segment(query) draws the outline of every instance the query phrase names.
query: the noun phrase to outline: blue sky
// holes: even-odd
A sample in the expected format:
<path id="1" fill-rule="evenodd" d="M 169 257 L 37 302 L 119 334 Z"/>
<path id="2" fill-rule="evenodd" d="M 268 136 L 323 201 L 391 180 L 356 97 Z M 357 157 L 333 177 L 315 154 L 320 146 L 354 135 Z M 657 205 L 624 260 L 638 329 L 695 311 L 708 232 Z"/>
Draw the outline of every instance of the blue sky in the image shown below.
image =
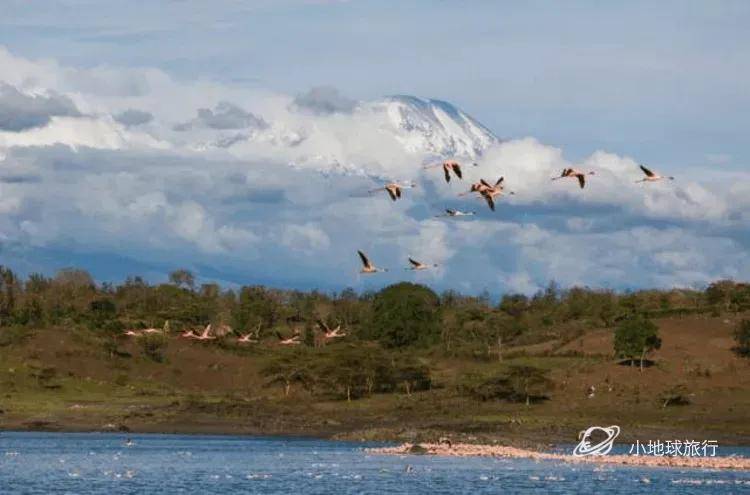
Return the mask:
<path id="1" fill-rule="evenodd" d="M 338 288 L 351 284 L 363 289 L 393 280 L 367 281 L 335 273 L 336 261 L 357 245 L 368 245 L 390 263 L 385 223 L 375 229 L 384 245 L 366 238 L 368 230 L 339 249 L 335 223 L 300 211 L 329 206 L 328 219 L 351 206 L 322 195 L 299 200 L 286 189 L 278 203 L 256 200 L 283 189 L 281 178 L 317 180 L 318 170 L 287 169 L 288 162 L 301 159 L 285 148 L 280 165 L 264 170 L 274 153 L 266 143 L 294 139 L 301 129 L 328 129 L 332 134 L 315 138 L 304 159 L 316 154 L 354 163 L 370 145 L 380 153 L 383 146 L 364 142 L 359 149 L 343 148 L 344 129 L 361 124 L 362 115 L 340 128 L 339 115 L 314 119 L 287 114 L 287 100 L 321 85 L 334 87 L 344 100 L 372 102 L 385 95 L 407 94 L 450 101 L 512 144 L 489 152 L 481 166 L 519 172 L 515 180 L 527 196 L 510 202 L 501 219 L 484 217 L 475 224 L 515 237 L 508 245 L 485 239 L 479 248 L 461 244 L 462 227 L 433 226 L 417 202 L 398 211 L 393 232 L 415 232 L 412 244 L 395 237 L 390 242 L 426 247 L 433 237 L 446 244 L 440 261 L 452 265 L 424 283 L 474 292 L 533 291 L 552 277 L 569 284 L 619 287 L 696 285 L 720 276 L 748 277 L 747 203 L 743 201 L 750 162 L 746 133 L 750 126 L 750 4 L 741 1 L 671 2 L 320 1 L 110 2 L 71 0 L 54 2 L 5 1 L 0 22 L 0 43 L 10 60 L 0 71 L 0 79 L 25 95 L 46 94 L 45 107 L 56 109 L 46 127 L 7 131 L 0 140 L 4 174 L 33 174 L 49 194 L 74 205 L 63 219 L 22 183 L 5 180 L 5 262 L 25 270 L 53 270 L 67 264 L 85 264 L 102 278 L 116 278 L 131 271 L 148 272 L 155 280 L 177 265 L 187 265 L 205 276 L 239 284 L 249 279 L 287 286 Z M 567 194 L 550 200 L 533 189 L 540 177 L 524 178 L 519 162 L 541 176 L 561 164 L 601 166 L 616 176 L 639 161 L 679 177 L 679 183 L 614 199 L 616 184 L 582 199 Z M 201 107 L 219 113 L 222 100 L 268 123 L 269 129 L 240 130 L 262 144 L 233 146 L 226 155 L 203 152 L 203 141 L 235 139 L 228 130 L 221 133 L 195 116 Z M 203 189 L 207 180 L 225 189 L 241 175 L 246 184 L 263 169 L 257 183 L 279 177 L 271 186 L 258 184 L 255 199 L 239 200 Z M 108 214 L 85 202 L 83 187 L 106 191 L 120 180 L 132 181 L 133 189 L 120 195 Z M 381 163 L 348 170 L 328 186 L 344 194 L 361 186 L 351 176 L 394 173 Z M 130 108 L 152 115 L 144 125 L 130 126 L 112 120 Z M 572 269 L 549 251 L 587 254 L 586 269 Z M 135 242 L 124 233 L 126 223 L 147 238 L 161 231 L 175 231 L 167 240 Z M 648 239 L 654 243 L 628 260 L 628 246 Z M 120 212 L 140 209 L 152 215 L 141 224 Z M 172 189 L 175 168 L 189 178 L 179 191 Z M 371 213 L 385 222 L 393 212 L 386 203 Z M 262 246 L 269 239 L 286 247 L 267 253 Z M 77 163 L 76 170 L 55 168 L 62 158 Z M 264 262 L 271 256 L 289 269 L 270 269 Z M 28 98 L 14 96 L 14 105 L 39 105 Z M 59 111 L 66 103 L 68 97 L 79 116 Z M 372 161 L 403 160 L 385 152 Z M 205 234 L 223 239 L 216 243 L 195 239 Z M 189 132 L 172 132 L 175 125 L 188 123 Z M 238 254 L 238 246 L 254 243 L 257 247 Z M 146 161 L 151 165 L 137 170 L 131 161 Z M 621 253 L 620 258 L 602 261 L 607 253 Z M 149 180 L 160 188 L 143 192 Z M 299 239 L 310 245 L 298 253 Z M 85 160 L 98 160 L 103 170 Z"/>

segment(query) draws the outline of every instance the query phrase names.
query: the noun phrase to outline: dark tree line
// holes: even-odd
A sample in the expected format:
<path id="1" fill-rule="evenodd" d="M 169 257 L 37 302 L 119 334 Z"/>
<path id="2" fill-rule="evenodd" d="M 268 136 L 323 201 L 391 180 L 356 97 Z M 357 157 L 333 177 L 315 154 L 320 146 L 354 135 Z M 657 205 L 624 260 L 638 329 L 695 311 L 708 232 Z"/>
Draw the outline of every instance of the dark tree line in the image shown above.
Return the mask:
<path id="1" fill-rule="evenodd" d="M 650 317 L 684 313 L 740 311 L 750 308 L 750 285 L 725 280 L 711 284 L 704 290 L 687 290 L 619 292 L 578 287 L 564 290 L 553 284 L 533 295 L 504 294 L 496 304 L 487 296 L 467 296 L 451 291 L 439 295 L 424 286 L 408 283 L 395 284 L 377 293 L 358 293 L 349 288 L 337 293 L 304 292 L 249 285 L 230 291 L 212 283 L 197 285 L 193 273 L 179 269 L 169 276 L 169 283 L 150 284 L 139 277 L 130 277 L 118 285 L 107 283 L 97 284 L 86 271 L 74 269 L 62 270 L 52 277 L 33 273 L 23 280 L 6 267 L 0 267 L 0 327 L 23 326 L 85 325 L 97 331 L 116 332 L 123 329 L 162 325 L 169 319 L 173 331 L 209 323 L 226 324 L 241 333 L 253 327 L 304 330 L 319 319 L 344 326 L 358 339 L 379 341 L 384 347 L 429 346 L 441 343 L 449 352 L 469 342 L 492 347 L 497 341 L 510 342 L 531 330 L 563 326 L 572 322 L 579 322 L 593 326 L 615 327 L 625 318 L 635 315 Z"/>
<path id="2" fill-rule="evenodd" d="M 84 270 L 66 269 L 51 277 L 39 274 L 17 277 L 11 269 L 0 266 L 0 346 L 13 344 L 35 328 L 78 329 L 98 335 L 111 359 L 131 356 L 122 346 L 123 330 L 153 327 L 168 329 L 167 335 L 153 334 L 138 339 L 144 356 L 156 362 L 164 362 L 170 334 L 211 325 L 232 329 L 214 341 L 215 345 L 238 348 L 232 337 L 255 331 L 261 346 L 275 342 L 277 335 L 300 334 L 302 345 L 270 354 L 261 371 L 269 387 L 278 387 L 284 397 L 296 391 L 339 400 L 353 400 L 383 393 L 411 394 L 434 386 L 428 362 L 418 357 L 432 354 L 503 362 L 503 347 L 530 344 L 555 339 L 566 343 L 591 328 L 612 328 L 614 333 L 614 355 L 642 365 L 647 354 L 662 344 L 653 317 L 699 313 L 719 314 L 750 309 L 750 285 L 724 280 L 709 285 L 705 290 L 635 291 L 619 292 L 578 287 L 563 290 L 554 283 L 530 296 L 510 293 L 493 302 L 489 295 L 467 296 L 450 290 L 440 295 L 422 285 L 404 282 L 389 286 L 376 293 L 358 293 L 349 288 L 337 293 L 285 290 L 253 285 L 228 290 L 212 283 L 199 283 L 189 270 L 178 270 L 169 275 L 168 283 L 152 284 L 139 277 L 129 277 L 120 284 L 98 283 Z M 459 383 L 458 392 L 479 400 L 502 400 L 529 404 L 546 399 L 553 385 L 544 370 L 528 366 L 501 365 L 503 371 L 487 376 L 468 376 Z M 333 346 L 319 346 L 319 322 L 330 328 L 341 326 L 348 337 Z M 735 332 L 737 353 L 750 356 L 750 323 L 744 321 Z"/>
<path id="3" fill-rule="evenodd" d="M 425 286 L 400 282 L 375 293 L 359 293 L 349 288 L 337 293 L 305 292 L 248 285 L 235 290 L 225 289 L 214 283 L 197 284 L 195 275 L 186 270 L 178 270 L 169 275 L 169 283 L 151 284 L 139 277 L 131 277 L 119 284 L 97 283 L 83 270 L 65 269 L 50 277 L 35 273 L 23 279 L 6 267 L 0 267 L 0 328 L 70 326 L 86 327 L 101 334 L 118 335 L 125 329 L 152 327 L 161 328 L 167 320 L 172 333 L 209 324 L 229 325 L 237 335 L 259 328 L 263 339 L 273 338 L 276 331 L 286 335 L 297 332 L 305 336 L 304 342 L 313 346 L 317 320 L 345 328 L 350 341 L 374 341 L 387 349 L 436 346 L 448 354 L 492 359 L 501 357 L 503 345 L 539 341 L 550 338 L 569 338 L 586 328 L 617 327 L 628 319 L 690 313 L 740 311 L 750 308 L 750 285 L 728 281 L 719 281 L 702 290 L 639 291 L 619 292 L 578 287 L 563 290 L 553 283 L 533 295 L 505 294 L 495 303 L 487 296 L 466 296 L 450 290 L 440 295 Z"/>

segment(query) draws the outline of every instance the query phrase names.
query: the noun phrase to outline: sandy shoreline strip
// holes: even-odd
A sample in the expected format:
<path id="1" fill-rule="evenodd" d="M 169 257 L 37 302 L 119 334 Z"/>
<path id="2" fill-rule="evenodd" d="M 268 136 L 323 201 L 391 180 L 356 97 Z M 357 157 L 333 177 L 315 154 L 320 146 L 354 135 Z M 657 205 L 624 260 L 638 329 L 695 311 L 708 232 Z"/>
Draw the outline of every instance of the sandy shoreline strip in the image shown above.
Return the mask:
<path id="1" fill-rule="evenodd" d="M 525 458 L 537 460 L 553 460 L 574 463 L 630 465 L 637 466 L 664 467 L 674 467 L 714 469 L 750 470 L 750 458 L 733 456 L 717 457 L 687 457 L 679 456 L 669 457 L 622 455 L 591 456 L 581 457 L 565 454 L 539 452 L 506 446 L 468 444 L 460 443 L 449 445 L 442 443 L 424 443 L 414 444 L 406 443 L 398 446 L 367 449 L 367 453 L 387 455 L 412 455 L 417 454 L 443 456 L 465 457 L 482 456 L 486 457 Z"/>

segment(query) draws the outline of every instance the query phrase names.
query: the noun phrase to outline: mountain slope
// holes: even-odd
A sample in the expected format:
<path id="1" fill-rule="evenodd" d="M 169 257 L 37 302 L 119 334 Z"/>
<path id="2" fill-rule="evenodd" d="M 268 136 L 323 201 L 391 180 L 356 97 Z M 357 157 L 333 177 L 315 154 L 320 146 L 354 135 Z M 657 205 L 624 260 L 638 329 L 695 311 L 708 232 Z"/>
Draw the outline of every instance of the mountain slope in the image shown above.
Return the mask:
<path id="1" fill-rule="evenodd" d="M 438 154 L 442 156 L 461 156 L 476 157 L 493 144 L 498 142 L 498 138 L 484 126 L 476 120 L 451 104 L 440 100 L 423 99 L 412 96 L 397 95 L 387 97 L 370 104 L 374 108 L 386 112 L 397 138 L 408 151 Z"/>

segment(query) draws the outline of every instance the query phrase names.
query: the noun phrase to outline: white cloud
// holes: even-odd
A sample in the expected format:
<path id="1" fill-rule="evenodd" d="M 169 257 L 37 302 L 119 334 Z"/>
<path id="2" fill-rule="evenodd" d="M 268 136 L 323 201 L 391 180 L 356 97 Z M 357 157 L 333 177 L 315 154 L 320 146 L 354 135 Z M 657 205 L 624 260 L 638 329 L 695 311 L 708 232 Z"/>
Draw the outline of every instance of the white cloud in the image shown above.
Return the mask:
<path id="1" fill-rule="evenodd" d="M 328 86 L 320 86 L 312 88 L 307 92 L 296 96 L 293 102 L 294 108 L 318 114 L 349 113 L 353 111 L 356 106 L 357 102 L 342 95 L 336 88 Z"/>
<path id="2" fill-rule="evenodd" d="M 292 224 L 284 227 L 281 237 L 281 244 L 289 249 L 292 254 L 304 254 L 308 255 L 321 254 L 330 247 L 330 240 L 327 234 L 317 226 L 311 222 L 302 225 Z"/>
<path id="3" fill-rule="evenodd" d="M 49 123 L 52 117 L 61 116 L 76 116 L 80 115 L 70 98 L 53 92 L 47 95 L 39 94 L 26 94 L 20 91 L 15 87 L 3 82 L 0 86 L 0 129 L 4 131 L 17 132 L 44 126 Z"/>
<path id="4" fill-rule="evenodd" d="M 114 115 L 114 119 L 127 127 L 147 124 L 153 120 L 153 115 L 149 112 L 136 109 L 128 109 L 118 114 Z"/>
<path id="5" fill-rule="evenodd" d="M 44 254 L 34 261 L 34 249 L 104 253 L 167 269 L 181 265 L 205 267 L 235 280 L 285 284 L 372 287 L 410 277 L 442 289 L 533 292 L 553 278 L 560 283 L 613 287 L 694 285 L 719 277 L 750 278 L 750 237 L 745 233 L 750 207 L 747 172 L 717 173 L 701 183 L 676 170 L 676 181 L 643 185 L 634 183 L 641 175 L 634 159 L 599 151 L 579 163 L 569 163 L 561 149 L 527 138 L 495 143 L 471 120 L 441 103 L 402 99 L 341 105 L 339 94 L 313 95 L 323 110 L 301 112 L 291 95 L 229 87 L 205 81 L 178 82 L 159 70 L 106 68 L 70 69 L 49 61 L 28 61 L 0 50 L 0 83 L 11 85 L 21 93 L 72 102 L 79 113 L 42 112 L 34 125 L 0 132 L 0 230 L 3 242 L 30 251 L 24 266 L 55 268 Z M 494 182 L 501 175 L 515 195 L 499 198 L 497 212 L 491 214 L 480 199 L 456 196 L 481 176 Z M 423 164 L 462 149 L 465 179 L 446 184 L 439 169 L 422 170 Z M 394 204 L 385 193 L 365 194 L 389 179 L 415 179 L 420 185 Z M 391 272 L 365 280 L 357 276 L 356 249 L 363 249 Z M 549 181 L 567 166 L 596 171 L 582 191 L 574 180 Z M 478 211 L 477 217 L 438 220 L 433 216 L 447 206 Z M 440 267 L 417 275 L 402 270 L 408 255 Z M 36 99 L 20 98 L 22 109 L 40 110 Z M 473 157 L 474 146 L 486 148 L 481 156 Z M 188 122 L 180 132 L 173 126 Z M 450 143 L 453 134 L 463 141 Z M 12 258 L 0 260 L 13 266 Z"/>

